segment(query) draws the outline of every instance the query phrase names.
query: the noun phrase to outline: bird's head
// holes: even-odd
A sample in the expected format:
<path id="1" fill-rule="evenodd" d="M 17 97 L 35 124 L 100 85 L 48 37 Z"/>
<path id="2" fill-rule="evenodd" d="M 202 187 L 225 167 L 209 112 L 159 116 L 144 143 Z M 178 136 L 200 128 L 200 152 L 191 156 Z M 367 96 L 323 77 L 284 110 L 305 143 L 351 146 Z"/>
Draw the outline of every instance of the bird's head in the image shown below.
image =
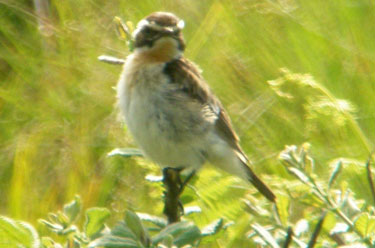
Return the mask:
<path id="1" fill-rule="evenodd" d="M 157 60 L 166 61 L 179 57 L 182 53 L 184 51 L 185 45 L 181 31 L 184 26 L 184 21 L 180 19 L 172 13 L 164 12 L 154 12 L 140 21 L 137 25 L 137 27 L 133 34 L 135 41 L 134 46 L 135 50 L 134 51 L 143 55 L 151 57 Z"/>

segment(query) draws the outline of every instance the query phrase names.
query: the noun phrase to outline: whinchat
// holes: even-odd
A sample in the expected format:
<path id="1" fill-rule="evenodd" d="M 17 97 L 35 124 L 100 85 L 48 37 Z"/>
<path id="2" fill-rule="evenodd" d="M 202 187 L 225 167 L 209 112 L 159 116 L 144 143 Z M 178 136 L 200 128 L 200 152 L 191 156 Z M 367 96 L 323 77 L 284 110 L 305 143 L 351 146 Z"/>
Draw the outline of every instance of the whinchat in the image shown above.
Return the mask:
<path id="1" fill-rule="evenodd" d="M 204 163 L 208 162 L 221 169 L 249 181 L 268 199 L 274 203 L 275 195 L 255 174 L 249 166 L 250 162 L 240 146 L 238 137 L 232 127 L 230 119 L 222 105 L 204 80 L 198 67 L 183 56 L 185 45 L 182 33 L 184 22 L 172 13 L 162 12 L 154 12 L 139 22 L 133 34 L 134 40 L 134 51 L 126 59 L 120 79 L 117 86 L 117 92 L 118 104 L 127 126 L 135 141 L 146 157 L 158 164 L 163 168 L 170 167 L 192 172 L 198 170 Z"/>

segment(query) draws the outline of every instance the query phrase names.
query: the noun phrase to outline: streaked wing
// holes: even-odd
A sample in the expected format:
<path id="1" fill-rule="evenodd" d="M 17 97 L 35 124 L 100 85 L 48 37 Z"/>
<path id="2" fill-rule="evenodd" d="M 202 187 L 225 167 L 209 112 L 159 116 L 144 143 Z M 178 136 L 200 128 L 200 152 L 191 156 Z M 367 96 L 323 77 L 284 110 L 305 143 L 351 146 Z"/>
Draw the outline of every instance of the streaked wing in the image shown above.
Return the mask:
<path id="1" fill-rule="evenodd" d="M 246 160 L 248 160 L 239 145 L 239 139 L 232 127 L 232 125 L 228 115 L 218 99 L 212 94 L 210 88 L 204 80 L 197 66 L 185 58 L 179 58 L 166 64 L 164 71 L 171 78 L 171 82 L 179 85 L 180 89 L 191 98 L 201 103 L 203 107 L 208 106 L 217 117 L 216 119 L 215 126 L 218 134 L 233 148 L 243 155 Z"/>
<path id="2" fill-rule="evenodd" d="M 248 160 L 246 156 L 239 145 L 239 139 L 232 127 L 231 122 L 220 102 L 211 92 L 209 87 L 205 82 L 196 66 L 192 63 L 184 58 L 180 58 L 167 63 L 164 72 L 169 75 L 171 79 L 171 83 L 177 84 L 179 89 L 192 99 L 201 103 L 202 105 L 202 110 L 208 108 L 213 115 L 215 115 L 214 122 L 214 126 L 219 136 L 231 147 L 238 153 L 238 156 L 246 171 L 249 181 L 268 199 L 272 202 L 275 202 L 276 197 L 264 182 L 262 182 L 248 165 Z"/>

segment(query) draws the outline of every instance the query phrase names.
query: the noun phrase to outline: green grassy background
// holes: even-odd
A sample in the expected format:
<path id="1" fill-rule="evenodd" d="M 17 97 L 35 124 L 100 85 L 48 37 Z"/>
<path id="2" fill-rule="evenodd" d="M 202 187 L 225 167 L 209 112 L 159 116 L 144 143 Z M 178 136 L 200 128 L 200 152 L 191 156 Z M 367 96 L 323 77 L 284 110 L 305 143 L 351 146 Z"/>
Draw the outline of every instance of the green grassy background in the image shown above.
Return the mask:
<path id="1" fill-rule="evenodd" d="M 160 174 L 158 167 L 142 159 L 107 158 L 106 154 L 114 148 L 134 146 L 130 136 L 124 130 L 115 109 L 115 86 L 122 67 L 100 63 L 97 56 L 104 54 L 125 58 L 128 53 L 125 43 L 117 38 L 113 21 L 114 15 L 135 22 L 154 11 L 171 11 L 185 20 L 186 56 L 201 66 L 205 78 L 226 107 L 240 136 L 243 148 L 254 162 L 256 170 L 277 191 L 281 178 L 288 177 L 276 158 L 285 145 L 309 142 L 317 162 L 315 170 L 324 178 L 328 177 L 328 162 L 341 156 L 361 161 L 366 160 L 373 147 L 375 120 L 375 47 L 374 38 L 375 8 L 370 0 L 311 1 L 295 0 L 212 0 L 200 1 L 166 0 L 150 1 L 51 0 L 46 29 L 40 29 L 32 1 L 20 0 L 0 0 L 0 214 L 35 223 L 49 212 L 58 209 L 76 194 L 81 195 L 85 206 L 105 206 L 111 208 L 115 216 L 127 208 L 142 212 L 160 214 L 162 210 L 161 197 L 162 187 L 144 181 L 145 174 Z M 207 168 L 195 182 L 195 189 L 186 189 L 196 196 L 189 204 L 198 204 L 204 211 L 192 219 L 202 226 L 220 215 L 237 222 L 229 235 L 216 241 L 215 247 L 246 243 L 245 234 L 249 229 L 250 215 L 241 210 L 241 198 L 254 194 L 254 190 L 239 180 Z M 295 96 L 289 100 L 278 96 L 267 82 L 281 76 L 280 68 L 287 68 L 292 72 L 309 74 L 320 84 L 319 89 L 290 84 L 286 89 Z M 362 183 L 364 176 L 361 171 L 355 170 L 343 179 L 354 185 L 355 193 L 365 200 L 370 200 L 367 186 Z M 351 103 L 356 111 L 350 112 L 344 109 L 326 110 L 318 102 L 325 96 L 332 100 L 343 99 Z"/>

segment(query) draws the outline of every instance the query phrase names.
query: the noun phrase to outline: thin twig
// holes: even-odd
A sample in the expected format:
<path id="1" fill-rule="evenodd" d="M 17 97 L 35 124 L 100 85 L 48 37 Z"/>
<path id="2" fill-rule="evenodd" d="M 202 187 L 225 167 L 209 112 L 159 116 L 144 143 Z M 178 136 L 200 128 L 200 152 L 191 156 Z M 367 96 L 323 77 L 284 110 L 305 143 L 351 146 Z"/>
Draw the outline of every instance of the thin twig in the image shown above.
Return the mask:
<path id="1" fill-rule="evenodd" d="M 287 230 L 287 234 L 286 239 L 284 243 L 283 248 L 288 248 L 291 243 L 291 242 L 293 238 L 293 231 L 292 227 L 289 226 Z"/>
<path id="2" fill-rule="evenodd" d="M 341 246 L 345 245 L 345 242 L 341 236 L 337 233 L 332 233 L 334 234 L 330 234 L 330 238 L 336 242 L 337 244 L 337 245 Z"/>
<path id="3" fill-rule="evenodd" d="M 121 59 L 111 56 L 106 55 L 102 55 L 98 57 L 98 60 L 102 62 L 108 63 L 110 64 L 121 65 L 125 63 L 125 60 Z"/>
<path id="4" fill-rule="evenodd" d="M 318 237 L 322 228 L 323 224 L 326 214 L 326 212 L 324 212 L 316 226 L 309 242 L 307 248 L 313 248 L 315 245 Z"/>

